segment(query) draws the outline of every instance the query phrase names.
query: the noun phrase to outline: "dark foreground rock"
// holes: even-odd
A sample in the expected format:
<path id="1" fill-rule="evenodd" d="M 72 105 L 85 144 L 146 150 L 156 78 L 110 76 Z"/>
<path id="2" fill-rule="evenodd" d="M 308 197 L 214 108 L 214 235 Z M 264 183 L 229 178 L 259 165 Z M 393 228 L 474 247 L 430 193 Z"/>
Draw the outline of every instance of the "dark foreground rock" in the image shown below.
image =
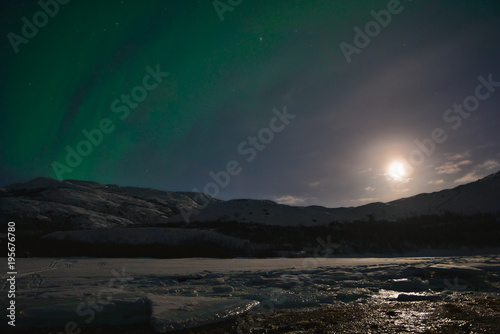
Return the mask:
<path id="1" fill-rule="evenodd" d="M 221 333 L 251 333 L 260 334 L 283 333 L 419 333 L 427 334 L 500 333 L 500 298 L 482 298 L 450 302 L 435 302 L 429 301 L 407 302 L 393 302 L 378 304 L 369 304 L 304 311 L 293 311 L 279 312 L 267 315 L 250 314 L 237 321 L 201 329 L 192 330 L 181 332 L 196 334 Z"/>
<path id="2" fill-rule="evenodd" d="M 296 311 L 280 311 L 266 314 L 260 313 L 250 313 L 240 318 L 230 321 L 209 326 L 175 332 L 180 334 L 239 333 L 266 334 L 299 333 L 340 333 L 344 334 L 357 333 L 407 333 L 440 334 L 484 333 L 493 334 L 500 333 L 500 297 L 474 298 L 472 297 L 453 302 L 433 301 L 399 302 L 395 301 L 383 302 L 378 304 L 370 303 L 348 306 Z M 109 333 L 156 333 L 151 327 L 145 324 L 141 326 L 126 326 L 114 327 L 106 326 L 82 330 L 82 333 L 100 334 Z M 40 330 L 36 333 L 61 333 L 61 329 Z M 17 333 L 34 333 L 27 331 Z"/>

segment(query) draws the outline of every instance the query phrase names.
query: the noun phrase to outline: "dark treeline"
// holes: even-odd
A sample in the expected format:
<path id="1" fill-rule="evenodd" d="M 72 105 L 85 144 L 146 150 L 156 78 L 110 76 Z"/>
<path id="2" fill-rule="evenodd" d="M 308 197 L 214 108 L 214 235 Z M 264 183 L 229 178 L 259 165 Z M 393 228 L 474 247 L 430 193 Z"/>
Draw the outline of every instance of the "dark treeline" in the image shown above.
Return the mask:
<path id="1" fill-rule="evenodd" d="M 200 223 L 195 227 L 209 229 L 224 234 L 239 237 L 249 240 L 251 244 L 262 244 L 269 245 L 268 251 L 278 251 L 282 250 L 295 252 L 299 255 L 313 255 L 316 248 L 326 243 L 335 244 L 330 251 L 334 254 L 367 253 L 399 253 L 424 249 L 454 249 L 462 247 L 476 248 L 495 247 L 500 247 L 500 220 L 497 215 L 481 214 L 470 216 L 452 214 L 444 215 L 429 215 L 391 221 L 382 221 L 371 219 L 346 223 L 333 222 L 326 226 L 307 226 L 290 227 L 235 223 Z M 319 254 L 325 254 L 324 250 Z"/>
<path id="2" fill-rule="evenodd" d="M 500 247 L 500 219 L 495 215 L 480 214 L 471 216 L 453 214 L 421 216 L 393 221 L 380 221 L 372 219 L 347 223 L 332 222 L 328 225 L 312 226 L 273 226 L 258 224 L 230 222 L 209 222 L 155 226 L 156 227 L 172 227 L 215 231 L 222 234 L 248 240 L 244 245 L 237 246 L 220 244 L 208 241 L 174 246 L 159 244 L 137 245 L 115 244 L 95 244 L 62 240 L 44 239 L 39 235 L 18 233 L 18 256 L 82 256 L 105 257 L 143 257 L 166 258 L 193 257 L 217 257 L 221 258 L 242 257 L 266 257 L 287 256 L 294 257 L 313 256 L 348 255 L 364 253 L 389 254 L 396 254 L 427 249 L 446 249 L 450 250 L 462 248 L 478 249 L 492 247 Z"/>

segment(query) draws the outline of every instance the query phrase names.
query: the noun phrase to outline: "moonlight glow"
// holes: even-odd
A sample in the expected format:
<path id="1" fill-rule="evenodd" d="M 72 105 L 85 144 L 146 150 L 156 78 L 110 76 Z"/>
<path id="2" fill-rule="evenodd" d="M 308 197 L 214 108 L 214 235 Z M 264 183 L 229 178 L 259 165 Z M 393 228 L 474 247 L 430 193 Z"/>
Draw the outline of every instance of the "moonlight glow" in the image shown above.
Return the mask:
<path id="1" fill-rule="evenodd" d="M 407 169 L 404 164 L 398 161 L 397 161 L 390 163 L 389 170 L 389 174 L 393 179 L 398 180 L 403 180 L 407 175 Z"/>

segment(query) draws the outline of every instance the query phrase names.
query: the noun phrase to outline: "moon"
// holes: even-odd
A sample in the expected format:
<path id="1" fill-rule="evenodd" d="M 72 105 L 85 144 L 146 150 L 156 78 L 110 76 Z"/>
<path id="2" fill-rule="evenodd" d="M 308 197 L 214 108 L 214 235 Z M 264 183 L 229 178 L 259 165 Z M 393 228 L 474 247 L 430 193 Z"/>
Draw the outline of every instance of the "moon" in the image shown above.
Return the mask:
<path id="1" fill-rule="evenodd" d="M 392 178 L 396 180 L 400 180 L 404 179 L 407 175 L 407 170 L 404 164 L 398 161 L 395 161 L 390 164 L 389 169 L 389 174 Z"/>

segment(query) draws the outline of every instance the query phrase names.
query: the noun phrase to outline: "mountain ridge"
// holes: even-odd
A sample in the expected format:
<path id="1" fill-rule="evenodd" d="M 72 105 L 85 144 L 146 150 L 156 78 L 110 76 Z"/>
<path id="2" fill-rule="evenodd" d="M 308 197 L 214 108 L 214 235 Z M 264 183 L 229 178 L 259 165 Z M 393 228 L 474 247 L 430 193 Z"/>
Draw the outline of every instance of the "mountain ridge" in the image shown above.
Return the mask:
<path id="1" fill-rule="evenodd" d="M 36 178 L 25 183 L 17 183 L 0 188 L 0 216 L 5 220 L 17 220 L 21 223 L 35 229 L 53 225 L 57 229 L 93 229 L 186 223 L 179 209 L 190 212 L 190 222 L 225 222 L 256 223 L 268 225 L 295 226 L 302 225 L 306 226 L 328 224 L 332 222 L 348 222 L 358 220 L 387 220 L 392 221 L 422 215 L 441 215 L 448 212 L 453 213 L 471 215 L 479 213 L 498 214 L 500 209 L 500 171 L 476 181 L 449 189 L 407 197 L 385 203 L 377 202 L 355 207 L 330 208 L 319 206 L 294 206 L 277 203 L 269 200 L 239 199 L 223 201 L 202 193 L 170 191 L 165 191 L 148 188 L 126 187 L 89 181 L 71 180 L 60 181 L 42 177 Z"/>

